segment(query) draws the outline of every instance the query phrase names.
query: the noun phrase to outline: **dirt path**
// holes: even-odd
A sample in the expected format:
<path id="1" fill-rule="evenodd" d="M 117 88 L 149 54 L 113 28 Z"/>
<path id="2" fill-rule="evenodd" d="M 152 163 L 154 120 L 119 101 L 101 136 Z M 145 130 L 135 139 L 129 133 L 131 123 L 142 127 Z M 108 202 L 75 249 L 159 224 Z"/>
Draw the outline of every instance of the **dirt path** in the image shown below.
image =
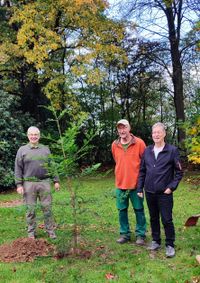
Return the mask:
<path id="1" fill-rule="evenodd" d="M 21 200 L 13 200 L 11 201 L 4 201 L 0 202 L 0 207 L 14 207 L 19 206 L 23 204 L 23 201 Z"/>

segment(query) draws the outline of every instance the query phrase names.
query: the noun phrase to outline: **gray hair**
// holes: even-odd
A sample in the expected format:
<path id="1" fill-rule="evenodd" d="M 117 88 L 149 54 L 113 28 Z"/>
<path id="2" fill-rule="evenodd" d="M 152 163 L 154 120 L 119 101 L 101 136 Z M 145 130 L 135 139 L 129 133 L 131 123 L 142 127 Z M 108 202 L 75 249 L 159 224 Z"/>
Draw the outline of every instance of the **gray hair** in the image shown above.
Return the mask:
<path id="1" fill-rule="evenodd" d="M 34 126 L 30 126 L 27 131 L 27 136 L 29 134 L 33 131 L 38 133 L 39 134 L 40 134 L 40 130 L 36 127 Z"/>
<path id="2" fill-rule="evenodd" d="M 152 127 L 152 132 L 154 129 L 154 128 L 158 127 L 162 128 L 163 131 L 166 132 L 166 128 L 164 124 L 160 122 L 155 123 Z"/>

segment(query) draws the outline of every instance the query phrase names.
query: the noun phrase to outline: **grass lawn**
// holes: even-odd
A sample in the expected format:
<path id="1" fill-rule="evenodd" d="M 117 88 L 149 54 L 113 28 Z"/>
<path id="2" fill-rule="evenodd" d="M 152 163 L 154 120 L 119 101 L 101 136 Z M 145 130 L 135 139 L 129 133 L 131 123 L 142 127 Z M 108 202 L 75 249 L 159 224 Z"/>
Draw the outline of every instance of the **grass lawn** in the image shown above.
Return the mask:
<path id="1" fill-rule="evenodd" d="M 132 229 L 132 242 L 128 244 L 120 245 L 115 242 L 118 237 L 118 214 L 115 206 L 114 189 L 114 180 L 113 175 L 105 178 L 100 177 L 83 179 L 78 190 L 78 194 L 81 201 L 81 213 L 78 214 L 77 220 L 79 224 L 80 235 L 79 239 L 80 247 L 91 252 L 91 256 L 87 258 L 74 257 L 70 256 L 57 260 L 51 257 L 41 258 L 37 258 L 34 262 L 18 263 L 4 263 L 0 262 L 0 282 L 8 283 L 67 283 L 84 282 L 96 283 L 113 282 L 126 283 L 130 282 L 145 283 L 185 283 L 200 282 L 200 266 L 195 259 L 196 255 L 200 255 L 200 219 L 196 226 L 188 228 L 184 228 L 184 223 L 189 216 L 200 213 L 200 191 L 198 186 L 191 185 L 183 180 L 180 186 L 174 194 L 174 222 L 176 230 L 176 254 L 175 258 L 169 259 L 165 258 L 165 253 L 164 240 L 162 243 L 162 249 L 155 254 L 149 253 L 145 247 L 139 247 L 134 244 L 134 227 L 135 221 L 134 214 L 131 207 L 129 209 L 129 216 Z M 53 209 L 56 222 L 58 225 L 57 233 L 58 237 L 54 242 L 60 252 L 67 251 L 72 245 L 72 215 L 69 203 L 69 194 L 63 183 L 62 191 L 58 192 L 53 192 Z M 25 210 L 22 205 L 15 207 L 0 207 L 0 217 L 1 221 L 0 230 L 0 244 L 11 242 L 21 237 L 26 237 Z M 0 202 L 20 199 L 20 196 L 15 193 L 4 194 L 0 194 Z M 148 210 L 145 202 L 145 208 L 148 227 L 147 238 L 147 242 L 151 241 Z M 38 237 L 47 237 L 43 230 L 38 228 Z M 43 223 L 40 211 L 38 211 L 38 224 Z M 106 278 L 109 274 L 113 276 L 112 281 Z M 164 239 L 163 233 L 161 238 Z"/>

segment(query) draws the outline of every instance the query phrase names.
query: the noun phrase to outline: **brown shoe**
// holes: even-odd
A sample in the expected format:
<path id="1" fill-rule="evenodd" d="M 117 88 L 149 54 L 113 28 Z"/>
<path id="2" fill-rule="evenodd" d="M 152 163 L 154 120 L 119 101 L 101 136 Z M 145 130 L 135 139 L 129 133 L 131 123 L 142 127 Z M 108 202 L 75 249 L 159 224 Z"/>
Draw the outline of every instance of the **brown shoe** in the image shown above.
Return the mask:
<path id="1" fill-rule="evenodd" d="M 136 241 L 136 245 L 140 245 L 141 246 L 145 245 L 145 241 L 144 238 L 141 237 L 137 237 Z"/>

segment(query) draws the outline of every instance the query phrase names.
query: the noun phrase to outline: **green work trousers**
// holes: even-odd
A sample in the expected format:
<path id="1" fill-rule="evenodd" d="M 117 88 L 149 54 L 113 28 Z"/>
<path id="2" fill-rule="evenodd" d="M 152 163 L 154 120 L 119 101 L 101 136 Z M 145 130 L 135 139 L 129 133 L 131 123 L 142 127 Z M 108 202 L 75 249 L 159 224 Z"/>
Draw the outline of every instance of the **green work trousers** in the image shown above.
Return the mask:
<path id="1" fill-rule="evenodd" d="M 52 200 L 49 180 L 47 179 L 48 180 L 44 180 L 37 182 L 35 182 L 25 181 L 23 185 L 24 189 L 24 193 L 23 195 L 24 201 L 26 205 L 27 210 L 26 215 L 27 224 L 28 228 L 28 233 L 29 235 L 33 235 L 35 234 L 36 226 L 36 210 L 37 200 L 38 198 L 40 202 L 40 206 L 43 212 L 45 228 L 46 232 L 50 233 L 52 232 L 54 228 L 54 224 L 53 219 L 51 206 Z"/>
<path id="2" fill-rule="evenodd" d="M 116 202 L 119 213 L 120 233 L 124 238 L 130 239 L 131 233 L 129 223 L 128 216 L 129 198 L 131 202 L 135 213 L 136 219 L 135 236 L 145 238 L 146 228 L 146 220 L 144 212 L 143 199 L 138 197 L 136 189 L 130 190 L 128 190 L 116 189 Z"/>

